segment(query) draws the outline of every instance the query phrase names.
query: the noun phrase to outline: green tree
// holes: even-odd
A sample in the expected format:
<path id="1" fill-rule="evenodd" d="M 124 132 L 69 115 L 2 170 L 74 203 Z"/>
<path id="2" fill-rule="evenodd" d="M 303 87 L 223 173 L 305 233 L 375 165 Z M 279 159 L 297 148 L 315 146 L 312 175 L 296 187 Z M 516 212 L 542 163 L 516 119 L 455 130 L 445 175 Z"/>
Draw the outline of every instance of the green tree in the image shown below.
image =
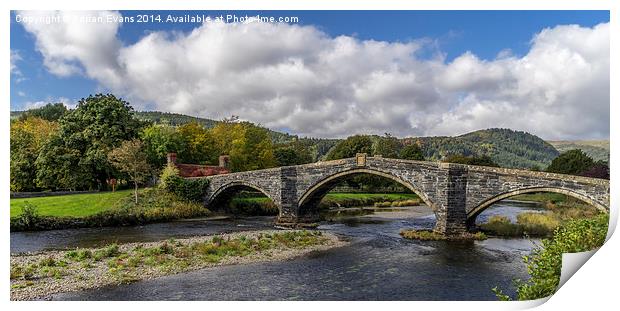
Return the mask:
<path id="1" fill-rule="evenodd" d="M 311 152 L 307 145 L 302 142 L 296 139 L 294 142 L 281 145 L 275 148 L 273 152 L 276 160 L 277 166 L 282 166 L 297 165 L 309 163 L 313 162 L 313 157 Z"/>
<path id="2" fill-rule="evenodd" d="M 58 123 L 49 121 L 38 117 L 30 117 L 10 123 L 10 185 L 11 191 L 32 191 L 37 190 L 36 179 L 36 168 L 35 163 L 42 146 L 58 131 Z"/>
<path id="3" fill-rule="evenodd" d="M 219 147 L 220 154 L 226 154 L 230 155 L 230 167 L 232 171 L 243 171 L 267 168 L 276 166 L 277 163 L 274 154 L 274 150 L 270 135 L 268 130 L 248 122 L 239 122 L 235 120 L 225 120 L 225 122 L 221 122 L 210 131 Z"/>
<path id="4" fill-rule="evenodd" d="M 331 160 L 347 158 L 354 157 L 358 153 L 367 153 L 368 155 L 372 155 L 372 140 L 368 136 L 364 135 L 354 135 L 356 136 L 351 136 L 337 144 L 327 155 L 327 160 Z"/>
<path id="5" fill-rule="evenodd" d="M 422 161 L 424 160 L 424 156 L 422 151 L 418 145 L 416 144 L 409 144 L 402 148 L 399 155 L 399 158 L 409 160 L 415 160 Z"/>
<path id="6" fill-rule="evenodd" d="M 286 147 L 279 147 L 281 148 L 276 148 L 274 151 L 274 156 L 276 160 L 277 164 L 277 166 L 284 166 L 297 165 L 298 163 L 298 158 L 296 153 L 294 149 Z"/>
<path id="7" fill-rule="evenodd" d="M 44 175 L 61 176 L 68 176 L 74 173 L 74 177 L 68 177 L 61 183 L 62 187 L 75 189 L 80 188 L 100 188 L 104 186 L 106 180 L 114 173 L 115 169 L 109 162 L 107 155 L 109 151 L 118 146 L 124 141 L 136 138 L 145 124 L 133 117 L 132 108 L 128 103 L 110 94 L 99 94 L 80 100 L 76 108 L 65 115 L 59 121 L 60 125 L 58 138 L 48 141 L 51 145 L 44 147 L 45 151 L 38 156 L 37 163 L 45 173 L 38 174 L 38 182 L 42 187 L 57 188 L 57 182 L 52 181 Z M 57 170 L 65 170 L 61 172 Z"/>
<path id="8" fill-rule="evenodd" d="M 215 140 L 210 131 L 200 124 L 196 122 L 191 122 L 178 127 L 177 131 L 181 139 L 180 145 L 181 149 L 177 151 L 179 159 L 184 163 L 214 163 L 219 155 Z"/>
<path id="9" fill-rule="evenodd" d="M 44 106 L 39 108 L 31 109 L 26 111 L 20 115 L 19 120 L 24 120 L 30 117 L 36 117 L 50 121 L 57 121 L 61 119 L 68 111 L 63 103 L 57 103 L 53 104 L 49 103 Z"/>
<path id="10" fill-rule="evenodd" d="M 143 148 L 143 143 L 137 139 L 129 141 L 125 141 L 118 147 L 110 151 L 108 155 L 108 158 L 112 165 L 122 173 L 128 176 L 128 177 L 134 184 L 134 191 L 135 203 L 138 204 L 138 184 L 144 182 L 147 177 L 151 174 L 151 168 L 147 161 L 147 156 Z"/>
<path id="11" fill-rule="evenodd" d="M 156 168 L 162 168 L 166 163 L 167 154 L 172 152 L 184 154 L 188 152 L 186 148 L 188 139 L 186 140 L 174 127 L 166 125 L 155 125 L 157 124 L 146 127 L 141 133 L 140 138 L 144 144 L 144 148 L 149 164 Z"/>
<path id="12" fill-rule="evenodd" d="M 454 155 L 450 155 L 443 160 L 443 162 L 456 163 L 460 164 L 473 165 L 482 166 L 499 167 L 499 165 L 488 156 L 484 155 L 485 156 L 472 156 Z"/>
<path id="13" fill-rule="evenodd" d="M 82 160 L 82 155 L 79 150 L 66 147 L 59 133 L 54 135 L 43 145 L 35 162 L 36 170 L 36 183 L 38 188 L 55 190 L 60 189 L 68 189 L 72 190 L 83 189 L 87 189 L 92 186 L 92 173 L 89 167 Z"/>
<path id="14" fill-rule="evenodd" d="M 382 137 L 378 137 L 373 145 L 373 155 L 380 155 L 386 158 L 398 158 L 399 152 L 402 147 L 402 143 L 395 137 L 388 133 L 387 133 Z"/>
<path id="15" fill-rule="evenodd" d="M 579 175 L 584 172 L 591 168 L 594 164 L 593 158 L 591 158 L 580 149 L 572 149 L 574 150 L 569 150 L 561 154 L 553 160 L 546 170 L 548 172 L 575 175 Z"/>

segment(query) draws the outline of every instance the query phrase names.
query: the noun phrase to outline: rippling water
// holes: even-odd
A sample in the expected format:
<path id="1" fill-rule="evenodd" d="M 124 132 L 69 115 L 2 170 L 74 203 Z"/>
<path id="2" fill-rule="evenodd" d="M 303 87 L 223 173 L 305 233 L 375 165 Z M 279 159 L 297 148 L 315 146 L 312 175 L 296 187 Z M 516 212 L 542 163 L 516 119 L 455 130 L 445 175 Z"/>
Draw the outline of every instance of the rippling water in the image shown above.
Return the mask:
<path id="1" fill-rule="evenodd" d="M 113 243 L 144 242 L 163 240 L 173 237 L 183 237 L 265 229 L 273 229 L 273 217 L 259 216 L 233 219 L 220 219 L 216 220 L 194 219 L 129 227 L 111 227 L 58 230 L 31 232 L 11 232 L 10 237 L 10 247 L 11 253 L 31 252 L 82 247 L 95 247 Z"/>
<path id="2" fill-rule="evenodd" d="M 57 295 L 52 298 L 60 300 L 496 300 L 491 288 L 499 286 L 511 293 L 512 280 L 516 278 L 527 279 L 527 272 L 521 257 L 529 253 L 536 241 L 521 239 L 490 239 L 475 242 L 415 241 L 402 239 L 397 233 L 403 228 L 432 228 L 435 220 L 433 215 L 417 218 L 356 217 L 339 223 L 324 223 L 319 227 L 352 241 L 348 246 L 317 252 L 287 261 L 211 268 L 154 279 L 131 284 Z M 134 229 L 138 232 L 151 232 L 147 234 L 130 233 L 126 231 L 113 231 L 116 239 L 129 241 L 146 238 L 158 239 L 176 235 L 188 229 L 195 228 L 192 234 L 213 233 L 218 230 L 211 224 L 183 222 L 146 226 Z M 242 220 L 226 221 L 218 228 L 226 232 L 270 226 L 269 218 L 249 218 Z M 499 214 L 515 217 L 519 212 L 538 209 L 532 206 L 509 203 L 499 203 L 489 209 L 478 217 L 484 219 L 490 215 Z M 96 244 L 102 242 L 96 238 L 82 240 L 74 230 L 73 239 L 69 239 L 66 246 L 73 246 L 88 241 Z M 61 241 L 42 242 L 39 236 L 36 242 L 38 249 L 64 246 Z M 21 234 L 17 240 L 22 241 L 27 238 Z M 251 227 L 236 227 L 244 224 Z M 15 241 L 12 233 L 12 248 Z"/>

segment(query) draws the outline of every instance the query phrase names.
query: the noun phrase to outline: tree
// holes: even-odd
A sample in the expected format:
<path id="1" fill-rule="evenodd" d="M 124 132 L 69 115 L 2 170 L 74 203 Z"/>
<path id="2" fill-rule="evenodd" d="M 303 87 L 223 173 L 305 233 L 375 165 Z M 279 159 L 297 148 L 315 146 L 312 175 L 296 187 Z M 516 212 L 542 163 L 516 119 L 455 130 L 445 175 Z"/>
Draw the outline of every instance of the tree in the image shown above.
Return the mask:
<path id="1" fill-rule="evenodd" d="M 110 150 L 118 146 L 124 141 L 136 138 L 145 124 L 134 118 L 132 113 L 133 109 L 128 103 L 110 94 L 98 94 L 80 100 L 76 108 L 63 116 L 60 120 L 59 134 L 57 138 L 49 141 L 50 146 L 46 146 L 45 152 L 39 155 L 37 161 L 47 175 L 66 176 L 64 187 L 86 189 L 101 188 L 109 177 L 115 173 L 115 169 L 109 162 L 107 156 Z M 56 187 L 56 181 L 51 180 L 42 174 L 38 174 L 38 182 L 41 186 L 51 188 Z M 71 174 L 77 174 L 78 179 L 69 176 Z M 57 163 L 61 161 L 72 161 L 67 163 Z M 66 170 L 61 173 L 56 170 Z"/>
<path id="2" fill-rule="evenodd" d="M 588 169 L 579 174 L 582 176 L 596 178 L 605 179 L 609 180 L 610 176 L 608 164 L 606 162 L 602 161 L 597 161 Z"/>
<path id="3" fill-rule="evenodd" d="M 178 154 L 180 153 L 184 155 L 188 152 L 186 148 L 188 139 L 187 140 L 175 129 L 177 128 L 167 125 L 152 125 L 147 127 L 141 132 L 140 137 L 144 144 L 145 153 L 147 154 L 148 163 L 157 168 L 162 168 L 166 162 L 166 158 L 168 153 L 174 152 Z"/>
<path id="4" fill-rule="evenodd" d="M 57 103 L 53 104 L 49 103 L 44 106 L 39 108 L 31 109 L 24 112 L 20 115 L 19 120 L 24 120 L 31 117 L 36 117 L 50 121 L 57 121 L 61 119 L 68 111 L 63 103 Z"/>
<path id="5" fill-rule="evenodd" d="M 219 155 L 215 140 L 210 132 L 202 125 L 196 122 L 190 122 L 179 127 L 178 131 L 181 141 L 179 145 L 184 147 L 176 152 L 180 160 L 185 163 L 214 163 Z"/>
<path id="6" fill-rule="evenodd" d="M 372 155 L 372 140 L 368 136 L 362 135 L 354 135 L 356 136 L 351 136 L 337 144 L 327 155 L 327 160 L 332 160 L 346 158 L 355 157 L 357 153 L 367 153 L 368 155 Z"/>
<path id="7" fill-rule="evenodd" d="M 72 190 L 83 189 L 88 189 L 92 183 L 91 179 L 92 175 L 90 169 L 82 160 L 82 156 L 79 150 L 68 148 L 64 145 L 62 138 L 58 134 L 51 137 L 49 141 L 43 145 L 35 162 L 36 170 L 36 184 L 38 188 L 55 190 L 60 189 L 68 189 Z"/>
<path id="8" fill-rule="evenodd" d="M 460 155 L 451 155 L 442 160 L 444 162 L 463 164 L 469 165 L 486 166 L 495 167 L 499 167 L 499 165 L 493 161 L 490 157 L 485 155 L 483 156 L 469 156 L 471 157 Z"/>
<path id="9" fill-rule="evenodd" d="M 424 160 L 424 156 L 422 151 L 420 148 L 417 144 L 409 144 L 411 145 L 407 145 L 401 149 L 399 156 L 399 158 L 409 160 L 415 160 L 422 161 Z"/>
<path id="10" fill-rule="evenodd" d="M 230 155 L 230 163 L 232 171 L 240 171 L 253 170 L 267 168 L 276 166 L 276 160 L 273 151 L 273 145 L 269 133 L 266 129 L 256 126 L 250 123 L 241 123 L 236 126 L 241 128 L 237 131 L 239 136 L 233 140 L 229 155 Z"/>
<path id="11" fill-rule="evenodd" d="M 373 155 L 380 155 L 386 158 L 398 158 L 398 154 L 402 147 L 402 145 L 397 138 L 388 133 L 386 133 L 384 137 L 378 137 L 376 141 L 373 145 Z"/>
<path id="12" fill-rule="evenodd" d="M 112 165 L 122 173 L 126 174 L 134 184 L 134 189 L 135 203 L 138 204 L 138 184 L 144 181 L 151 174 L 151 168 L 147 161 L 147 157 L 144 151 L 142 142 L 137 139 L 129 141 L 125 141 L 118 147 L 110 151 L 108 155 L 108 158 Z"/>
<path id="13" fill-rule="evenodd" d="M 219 122 L 210 132 L 218 146 L 218 151 L 222 154 L 226 154 L 230 155 L 230 167 L 232 171 L 243 171 L 267 168 L 276 166 L 277 163 L 274 154 L 273 145 L 268 130 L 248 122 L 238 122 L 233 120 L 228 122 Z"/>
<path id="14" fill-rule="evenodd" d="M 594 163 L 593 159 L 591 158 L 580 149 L 573 149 L 565 152 L 561 154 L 553 160 L 546 170 L 548 172 L 566 174 L 574 175 L 578 175 L 586 171 L 592 167 Z"/>
<path id="15" fill-rule="evenodd" d="M 37 173 L 35 163 L 42 146 L 58 131 L 58 123 L 49 121 L 38 117 L 29 117 L 22 120 L 15 121 L 11 123 L 10 132 L 10 185 L 11 191 L 32 191 L 37 190 L 36 179 Z"/>
<path id="16" fill-rule="evenodd" d="M 291 148 L 285 147 L 281 147 L 274 150 L 274 157 L 276 158 L 277 166 L 284 166 L 297 165 L 298 159 L 297 155 L 293 149 Z"/>
<path id="17" fill-rule="evenodd" d="M 278 166 L 300 165 L 301 164 L 311 163 L 313 159 L 311 152 L 308 147 L 308 146 L 298 140 L 287 144 L 281 145 L 275 148 L 273 152 Z"/>

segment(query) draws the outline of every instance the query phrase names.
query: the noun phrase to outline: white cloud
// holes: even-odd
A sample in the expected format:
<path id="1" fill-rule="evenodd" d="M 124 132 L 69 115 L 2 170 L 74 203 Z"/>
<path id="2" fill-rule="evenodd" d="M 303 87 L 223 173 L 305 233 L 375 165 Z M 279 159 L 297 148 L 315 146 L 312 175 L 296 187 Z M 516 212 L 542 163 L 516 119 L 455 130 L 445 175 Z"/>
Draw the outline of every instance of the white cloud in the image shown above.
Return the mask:
<path id="1" fill-rule="evenodd" d="M 10 73 L 12 77 L 11 77 L 16 83 L 20 83 L 26 79 L 21 71 L 17 65 L 17 63 L 23 60 L 19 51 L 15 50 L 10 50 Z"/>
<path id="2" fill-rule="evenodd" d="M 29 101 L 25 102 L 22 106 L 24 111 L 25 110 L 39 108 L 51 103 L 61 103 L 68 109 L 74 109 L 77 104 L 76 102 L 68 98 L 62 97 L 55 98 L 49 97 L 48 96 L 45 100 L 37 101 Z M 22 97 L 24 95 L 18 94 Z"/>
<path id="3" fill-rule="evenodd" d="M 10 72 L 13 74 L 21 74 L 17 66 L 17 62 L 22 60 L 22 58 L 18 51 L 12 50 L 10 52 Z"/>
<path id="4" fill-rule="evenodd" d="M 42 53 L 46 69 L 59 76 L 82 74 L 97 81 L 102 86 L 130 100 L 134 106 L 220 119 L 234 114 L 272 128 L 286 128 L 301 135 L 339 137 L 357 133 L 382 134 L 387 131 L 400 136 L 423 135 L 452 135 L 488 127 L 506 127 L 527 131 L 549 139 L 594 138 L 609 136 L 609 24 L 603 24 L 590 28 L 570 25 L 544 29 L 533 37 L 529 52 L 519 58 L 509 50 L 501 51 L 495 60 L 483 60 L 468 51 L 448 63 L 441 56 L 428 60 L 416 55 L 433 40 L 398 42 L 363 40 L 348 36 L 331 37 L 315 27 L 281 24 L 205 24 L 188 33 L 151 32 L 132 44 L 123 44 L 118 37 L 118 24 L 25 25 L 26 29 L 35 36 L 37 49 Z M 91 12 L 87 14 L 119 16 L 117 12 Z"/>

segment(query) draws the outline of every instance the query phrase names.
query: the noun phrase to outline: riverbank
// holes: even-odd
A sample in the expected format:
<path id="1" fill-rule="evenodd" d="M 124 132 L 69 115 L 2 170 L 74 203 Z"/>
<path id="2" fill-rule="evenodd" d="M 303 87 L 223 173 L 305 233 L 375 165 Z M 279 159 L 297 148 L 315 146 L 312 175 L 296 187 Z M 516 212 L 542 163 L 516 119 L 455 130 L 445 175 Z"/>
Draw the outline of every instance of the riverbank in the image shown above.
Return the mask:
<path id="1" fill-rule="evenodd" d="M 286 260 L 312 252 L 347 245 L 333 234 L 317 231 L 290 231 L 264 230 L 219 235 L 199 236 L 189 238 L 146 243 L 130 243 L 119 245 L 114 244 L 101 248 L 84 248 L 68 251 L 52 251 L 30 254 L 12 255 L 10 260 L 11 268 L 11 300 L 26 300 L 47 299 L 53 294 L 135 282 L 167 275 L 217 266 Z"/>
<path id="2" fill-rule="evenodd" d="M 10 223 L 10 232 L 23 231 L 35 231 L 80 228 L 131 226 L 182 219 L 209 216 L 213 214 L 200 203 L 185 200 L 175 194 L 170 193 L 158 188 L 144 188 L 139 191 L 139 202 L 135 204 L 132 192 L 126 191 L 73 195 L 25 199 L 11 199 L 11 214 L 18 208 L 20 213 L 15 217 L 11 216 Z M 87 212 L 77 212 L 81 209 Z"/>

